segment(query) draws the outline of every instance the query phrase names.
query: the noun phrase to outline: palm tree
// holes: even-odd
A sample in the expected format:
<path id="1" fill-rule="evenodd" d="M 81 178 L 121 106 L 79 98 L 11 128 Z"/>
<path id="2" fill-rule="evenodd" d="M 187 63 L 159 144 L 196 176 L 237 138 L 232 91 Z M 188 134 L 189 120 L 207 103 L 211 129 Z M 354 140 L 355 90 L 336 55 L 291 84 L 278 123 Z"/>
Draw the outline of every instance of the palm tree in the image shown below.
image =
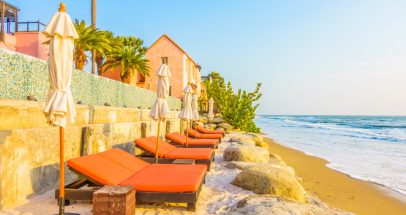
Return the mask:
<path id="1" fill-rule="evenodd" d="M 103 65 L 103 71 L 107 71 L 114 68 L 121 67 L 121 80 L 124 81 L 128 77 L 138 71 L 144 76 L 149 76 L 150 67 L 148 65 L 148 61 L 145 57 L 146 48 L 142 46 L 144 45 L 142 40 L 132 36 L 128 37 L 117 37 L 116 40 L 118 41 L 119 45 L 113 49 L 111 51 L 107 56 L 107 60 Z"/>
<path id="2" fill-rule="evenodd" d="M 91 0 L 91 21 L 92 29 L 96 29 L 96 0 Z M 96 72 L 95 63 L 97 56 L 97 52 L 94 50 L 92 50 L 92 73 L 95 74 Z"/>
<path id="3" fill-rule="evenodd" d="M 115 49 L 122 44 L 121 43 L 116 37 L 115 38 L 112 32 L 108 31 L 103 31 L 104 35 L 104 36 L 109 42 L 109 46 L 107 47 L 108 49 L 101 50 L 101 52 L 99 51 L 96 52 L 95 58 L 95 62 L 97 66 L 97 73 L 100 74 L 104 71 L 102 71 L 103 64 L 105 61 L 106 57 L 111 51 Z"/>
<path id="4" fill-rule="evenodd" d="M 106 53 L 106 50 L 110 50 L 109 44 L 110 44 L 105 32 L 96 28 L 97 29 L 92 29 L 92 26 L 88 26 L 82 19 L 81 21 L 75 20 L 74 24 L 79 37 L 79 38 L 75 40 L 74 44 L 75 48 L 74 53 L 75 69 L 83 70 L 85 64 L 87 64 L 87 60 L 88 56 L 86 55 L 86 51 L 90 51 L 94 50 L 101 53 Z"/>

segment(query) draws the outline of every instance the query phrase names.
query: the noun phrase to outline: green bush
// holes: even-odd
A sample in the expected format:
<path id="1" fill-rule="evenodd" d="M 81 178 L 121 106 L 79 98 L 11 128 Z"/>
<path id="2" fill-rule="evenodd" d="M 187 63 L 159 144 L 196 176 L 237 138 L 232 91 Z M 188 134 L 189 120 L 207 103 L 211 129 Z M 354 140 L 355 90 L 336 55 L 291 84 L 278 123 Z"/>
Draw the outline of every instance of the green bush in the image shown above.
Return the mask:
<path id="1" fill-rule="evenodd" d="M 218 73 L 216 72 L 212 72 L 208 75 L 209 79 L 204 82 L 207 92 L 209 98 L 213 98 L 217 107 L 223 118 L 226 122 L 239 129 L 245 131 L 260 133 L 260 129 L 254 124 L 255 112 L 259 105 L 254 103 L 261 98 L 262 94 L 259 92 L 262 84 L 258 83 L 255 90 L 250 93 L 240 89 L 234 94 L 231 83 L 229 81 L 226 85 L 224 78 Z"/>

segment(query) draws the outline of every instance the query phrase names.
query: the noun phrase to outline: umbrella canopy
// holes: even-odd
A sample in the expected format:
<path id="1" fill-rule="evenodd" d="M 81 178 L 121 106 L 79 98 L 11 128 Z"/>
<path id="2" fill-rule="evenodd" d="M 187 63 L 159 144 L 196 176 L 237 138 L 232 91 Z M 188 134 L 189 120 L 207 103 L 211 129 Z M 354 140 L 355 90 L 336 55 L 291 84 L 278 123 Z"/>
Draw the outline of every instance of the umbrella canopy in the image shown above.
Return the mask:
<path id="1" fill-rule="evenodd" d="M 48 63 L 50 88 L 44 111 L 47 116 L 48 120 L 52 125 L 59 126 L 60 155 L 59 172 L 60 181 L 59 198 L 59 214 L 64 214 L 64 195 L 65 197 L 64 188 L 64 128 L 67 124 L 67 121 L 73 123 L 76 114 L 71 89 L 70 90 L 73 67 L 73 61 L 74 39 L 78 38 L 78 35 L 70 17 L 66 12 L 65 5 L 61 2 L 58 12 L 54 15 L 44 31 L 50 38 Z"/>
<path id="2" fill-rule="evenodd" d="M 191 105 L 193 113 L 193 120 L 197 120 L 199 119 L 198 106 L 198 98 L 197 94 L 193 94 L 192 97 L 192 105 Z"/>
<path id="3" fill-rule="evenodd" d="M 73 59 L 74 39 L 79 38 L 70 16 L 64 12 L 57 12 L 52 18 L 44 31 L 44 32 L 50 36 L 49 55 L 48 63 L 49 71 L 49 77 L 50 89 L 44 110 L 51 124 L 57 126 L 65 127 L 68 121 L 72 123 L 76 114 L 72 95 L 70 87 L 71 85 L 71 77 L 73 69 Z"/>
<path id="4" fill-rule="evenodd" d="M 208 106 L 208 119 L 211 120 L 214 118 L 213 108 L 214 102 L 213 98 L 210 98 L 208 102 L 209 103 Z"/>
<path id="5" fill-rule="evenodd" d="M 182 119 L 188 120 L 193 119 L 192 101 L 193 99 L 193 90 L 191 86 L 189 85 L 187 85 L 184 90 L 183 104 L 183 108 L 179 114 L 178 117 Z"/>
<path id="6" fill-rule="evenodd" d="M 166 117 L 170 112 L 170 110 L 166 99 L 168 98 L 169 94 L 169 90 L 170 86 L 169 79 L 171 77 L 171 73 L 168 66 L 166 64 L 162 64 L 158 70 L 157 73 L 158 78 L 157 89 L 157 99 L 150 112 L 150 117 L 156 120 L 161 120 L 166 118 Z"/>

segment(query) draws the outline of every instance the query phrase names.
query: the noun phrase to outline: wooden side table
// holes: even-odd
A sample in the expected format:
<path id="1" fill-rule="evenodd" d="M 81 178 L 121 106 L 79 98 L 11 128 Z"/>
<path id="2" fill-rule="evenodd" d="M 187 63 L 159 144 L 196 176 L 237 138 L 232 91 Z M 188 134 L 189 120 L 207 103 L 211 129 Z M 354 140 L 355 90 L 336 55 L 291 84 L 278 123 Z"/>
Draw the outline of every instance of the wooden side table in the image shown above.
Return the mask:
<path id="1" fill-rule="evenodd" d="M 171 163 L 176 164 L 195 164 L 195 160 L 193 159 L 176 159 Z"/>
<path id="2" fill-rule="evenodd" d="M 105 186 L 93 193 L 93 215 L 135 215 L 136 197 L 136 193 L 132 186 Z"/>

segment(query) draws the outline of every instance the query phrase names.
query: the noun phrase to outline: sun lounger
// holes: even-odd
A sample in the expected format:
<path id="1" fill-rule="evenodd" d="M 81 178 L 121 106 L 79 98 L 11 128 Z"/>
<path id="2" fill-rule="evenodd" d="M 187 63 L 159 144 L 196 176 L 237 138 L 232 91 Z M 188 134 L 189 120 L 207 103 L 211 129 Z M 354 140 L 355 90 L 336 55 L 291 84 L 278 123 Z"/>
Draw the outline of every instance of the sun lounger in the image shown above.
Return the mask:
<path id="1" fill-rule="evenodd" d="M 178 148 L 172 145 L 165 141 L 160 140 L 158 153 L 158 157 L 161 159 L 165 159 L 164 163 L 168 163 L 167 160 L 173 161 L 176 159 L 194 159 L 196 164 L 203 164 L 207 165 L 208 171 L 210 170 L 211 161 L 213 160 L 214 156 L 214 149 L 206 148 Z M 143 154 L 146 156 L 155 157 L 156 151 L 156 137 L 149 137 L 135 140 L 134 142 L 137 148 L 139 148 L 147 153 Z"/>
<path id="2" fill-rule="evenodd" d="M 84 156 L 72 159 L 68 161 L 68 168 L 82 176 L 83 178 L 66 186 L 65 195 L 65 200 L 92 200 L 92 195 L 97 186 L 114 185 L 133 186 L 136 191 L 136 199 L 137 203 L 159 202 L 168 202 L 187 203 L 188 210 L 195 210 L 195 205 L 198 199 L 201 188 L 204 181 L 207 168 L 205 165 L 161 164 L 150 164 L 120 149 L 112 149 L 101 153 Z M 85 185 L 89 185 L 91 189 L 78 189 Z M 59 197 L 59 189 L 55 194 Z"/>
<path id="3" fill-rule="evenodd" d="M 204 134 L 197 131 L 193 129 L 189 128 L 187 130 L 187 135 L 188 133 L 189 137 L 193 137 L 199 139 L 218 139 L 221 143 L 222 134 Z"/>
<path id="4" fill-rule="evenodd" d="M 214 149 L 218 147 L 218 144 L 219 140 L 215 139 L 202 139 L 188 138 L 188 147 L 191 148 L 214 148 Z M 165 138 L 169 140 L 173 143 L 176 143 L 182 145 L 182 146 L 186 146 L 186 136 L 176 132 L 172 133 L 170 133 L 166 134 Z"/>
<path id="5" fill-rule="evenodd" d="M 224 138 L 225 132 L 226 131 L 220 130 L 210 130 L 204 127 L 200 126 L 196 126 L 195 129 L 199 132 L 205 134 L 221 134 Z"/>

